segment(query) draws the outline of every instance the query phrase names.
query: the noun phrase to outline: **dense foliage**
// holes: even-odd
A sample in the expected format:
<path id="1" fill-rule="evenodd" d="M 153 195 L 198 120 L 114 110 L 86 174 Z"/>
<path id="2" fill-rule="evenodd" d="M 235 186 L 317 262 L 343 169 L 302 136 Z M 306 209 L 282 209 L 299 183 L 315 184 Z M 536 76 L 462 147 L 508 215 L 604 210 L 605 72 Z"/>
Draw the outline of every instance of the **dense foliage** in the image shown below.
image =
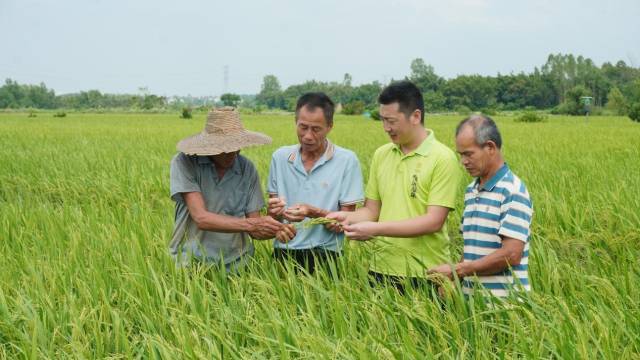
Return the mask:
<path id="1" fill-rule="evenodd" d="M 462 75 L 449 79 L 438 76 L 433 67 L 419 58 L 410 63 L 410 73 L 405 77 L 413 82 L 423 91 L 426 112 L 441 112 L 454 111 L 460 113 L 479 111 L 489 114 L 501 110 L 515 110 L 527 108 L 542 109 L 551 109 L 558 114 L 582 115 L 588 112 L 593 114 L 605 107 L 615 114 L 624 115 L 629 111 L 629 105 L 640 101 L 640 70 L 621 61 L 614 64 L 607 62 L 598 67 L 592 60 L 580 56 L 552 54 L 540 68 L 535 68 L 531 73 L 501 74 L 494 76 Z M 223 94 L 220 98 L 164 97 L 145 93 L 137 95 L 115 94 L 104 94 L 96 89 L 73 94 L 57 95 L 43 84 L 35 85 L 22 85 L 8 78 L 0 90 L 0 108 L 77 109 L 123 109 L 144 110 L 210 106 L 215 104 L 239 106 L 257 111 L 268 109 L 294 110 L 298 96 L 309 91 L 323 91 L 342 107 L 346 114 L 359 114 L 377 107 L 376 98 L 384 85 L 376 81 L 353 86 L 351 74 L 345 74 L 341 82 L 308 81 L 283 88 L 275 75 L 265 75 L 259 94 L 253 95 Z M 592 97 L 592 105 L 586 108 L 580 97 Z"/>
<path id="2" fill-rule="evenodd" d="M 410 68 L 411 72 L 406 78 L 415 83 L 424 94 L 425 107 L 428 112 L 455 111 L 461 113 L 472 111 L 481 111 L 488 113 L 497 110 L 514 110 L 526 108 L 543 109 L 554 109 L 554 113 L 576 115 L 585 114 L 585 106 L 580 100 L 580 96 L 589 96 L 593 98 L 592 108 L 602 108 L 612 99 L 611 107 L 615 113 L 626 113 L 625 104 L 631 101 L 640 101 L 640 69 L 628 66 L 623 60 L 613 64 L 607 62 L 598 68 L 592 60 L 580 56 L 553 54 L 548 57 L 546 63 L 531 73 L 507 74 L 499 74 L 495 76 L 461 75 L 451 79 L 445 79 L 436 74 L 434 68 L 419 58 L 412 61 Z M 383 85 L 377 82 L 353 86 L 351 75 L 346 73 L 342 82 L 327 82 L 309 81 L 282 89 L 276 76 L 272 75 L 265 76 L 261 91 L 256 98 L 257 103 L 267 107 L 291 110 L 298 96 L 307 91 L 325 91 L 337 102 L 349 109 L 346 105 L 362 102 L 369 109 L 376 106 L 376 98 Z"/>

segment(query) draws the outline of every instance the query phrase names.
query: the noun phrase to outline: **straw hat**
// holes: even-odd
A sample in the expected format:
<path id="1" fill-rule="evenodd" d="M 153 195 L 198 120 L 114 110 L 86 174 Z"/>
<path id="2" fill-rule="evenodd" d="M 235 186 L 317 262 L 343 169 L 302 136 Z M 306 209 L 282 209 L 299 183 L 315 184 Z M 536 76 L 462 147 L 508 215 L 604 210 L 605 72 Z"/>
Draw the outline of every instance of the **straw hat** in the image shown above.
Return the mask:
<path id="1" fill-rule="evenodd" d="M 211 110 L 208 114 L 204 130 L 200 133 L 186 138 L 177 143 L 177 150 L 188 155 L 216 155 L 222 153 L 227 153 L 234 152 L 246 147 L 260 145 L 269 144 L 273 141 L 269 136 L 259 133 L 246 130 L 241 123 L 238 111 L 232 107 L 225 107 Z"/>

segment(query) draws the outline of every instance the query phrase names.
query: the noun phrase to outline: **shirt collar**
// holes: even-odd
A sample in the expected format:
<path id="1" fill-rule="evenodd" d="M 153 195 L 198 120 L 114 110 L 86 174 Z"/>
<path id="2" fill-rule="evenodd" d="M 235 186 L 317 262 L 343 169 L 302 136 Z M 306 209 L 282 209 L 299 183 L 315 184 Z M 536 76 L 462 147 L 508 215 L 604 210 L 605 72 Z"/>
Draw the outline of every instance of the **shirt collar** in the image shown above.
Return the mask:
<path id="1" fill-rule="evenodd" d="M 504 164 L 481 188 L 479 185 L 480 179 L 476 177 L 475 186 L 478 190 L 492 191 L 493 189 L 500 180 L 509 172 L 509 168 L 505 162 Z"/>
<path id="2" fill-rule="evenodd" d="M 402 152 L 399 144 L 395 144 L 394 149 L 398 151 L 401 155 L 406 156 L 411 156 L 414 154 L 418 154 L 422 156 L 427 156 L 436 139 L 434 131 L 430 129 L 425 129 L 428 134 L 421 144 L 413 151 L 405 155 Z"/>
<path id="3" fill-rule="evenodd" d="M 327 146 L 323 155 L 319 160 L 319 161 L 323 159 L 324 157 L 324 162 L 328 161 L 332 159 L 335 153 L 335 145 L 328 139 L 326 139 Z M 301 145 L 299 143 L 289 155 L 288 158 L 288 162 L 292 164 L 294 163 L 296 159 L 300 154 L 301 149 Z"/>

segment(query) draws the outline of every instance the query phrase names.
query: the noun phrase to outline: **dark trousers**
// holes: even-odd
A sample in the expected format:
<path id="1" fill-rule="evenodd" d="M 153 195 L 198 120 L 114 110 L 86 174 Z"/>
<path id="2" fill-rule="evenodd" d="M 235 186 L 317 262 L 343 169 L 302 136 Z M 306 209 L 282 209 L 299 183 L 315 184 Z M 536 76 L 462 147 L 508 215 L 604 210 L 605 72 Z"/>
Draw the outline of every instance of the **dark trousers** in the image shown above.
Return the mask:
<path id="1" fill-rule="evenodd" d="M 310 274 L 313 274 L 319 268 L 329 271 L 332 263 L 335 269 L 337 269 L 340 254 L 336 252 L 320 248 L 304 249 L 298 249 L 300 250 L 274 248 L 273 257 L 279 262 L 284 265 L 286 262 L 291 261 L 295 263 L 296 267 L 296 271 L 303 269 Z"/>
<path id="2" fill-rule="evenodd" d="M 370 283 L 373 286 L 385 285 L 394 287 L 398 292 L 404 295 L 406 291 L 406 285 L 410 286 L 413 290 L 421 290 L 431 292 L 433 289 L 437 294 L 437 286 L 431 281 L 423 278 L 415 277 L 406 277 L 384 274 L 372 271 L 369 271 Z"/>

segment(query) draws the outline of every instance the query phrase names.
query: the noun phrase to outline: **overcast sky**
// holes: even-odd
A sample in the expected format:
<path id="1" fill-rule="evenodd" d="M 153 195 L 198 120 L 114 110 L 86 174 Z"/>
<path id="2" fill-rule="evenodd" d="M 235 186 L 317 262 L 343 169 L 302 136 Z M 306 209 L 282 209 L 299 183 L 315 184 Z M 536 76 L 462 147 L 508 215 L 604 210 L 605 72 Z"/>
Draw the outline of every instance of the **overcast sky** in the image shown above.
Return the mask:
<path id="1" fill-rule="evenodd" d="M 354 84 L 402 78 L 408 74 L 411 60 L 419 57 L 435 67 L 437 73 L 448 78 L 461 74 L 491 75 L 532 70 L 545 62 L 549 53 L 570 53 L 591 58 L 598 64 L 620 60 L 640 67 L 640 0 L 577 1 L 549 0 L 455 0 L 451 1 L 419 0 L 375 1 L 353 0 L 308 1 L 183 0 L 179 1 L 147 0 L 0 0 L 0 82 L 9 77 L 21 83 L 44 83 L 59 94 L 94 89 L 111 93 L 134 93 L 144 86 L 152 93 L 163 95 L 218 95 L 224 91 L 224 66 L 228 66 L 228 91 L 246 94 L 259 93 L 263 75 L 275 74 L 283 87 L 308 80 L 341 81 L 345 72 L 352 75 Z"/>

